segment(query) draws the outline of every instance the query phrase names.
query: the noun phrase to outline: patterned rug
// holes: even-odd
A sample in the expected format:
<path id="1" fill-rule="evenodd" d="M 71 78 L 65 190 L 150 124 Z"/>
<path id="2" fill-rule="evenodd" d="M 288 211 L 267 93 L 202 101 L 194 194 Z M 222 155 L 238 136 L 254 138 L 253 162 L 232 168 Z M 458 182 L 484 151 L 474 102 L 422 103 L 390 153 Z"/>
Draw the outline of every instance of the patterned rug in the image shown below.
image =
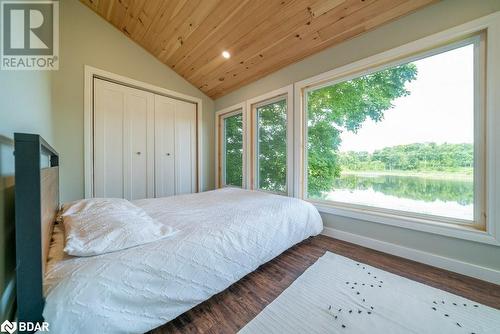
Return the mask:
<path id="1" fill-rule="evenodd" d="M 427 333 L 477 333 L 500 333 L 500 311 L 452 294 L 352 260 L 327 251 L 316 263 L 309 268 L 275 300 L 270 304 L 238 333 L 381 333 L 386 334 L 416 333 L 420 334 Z"/>

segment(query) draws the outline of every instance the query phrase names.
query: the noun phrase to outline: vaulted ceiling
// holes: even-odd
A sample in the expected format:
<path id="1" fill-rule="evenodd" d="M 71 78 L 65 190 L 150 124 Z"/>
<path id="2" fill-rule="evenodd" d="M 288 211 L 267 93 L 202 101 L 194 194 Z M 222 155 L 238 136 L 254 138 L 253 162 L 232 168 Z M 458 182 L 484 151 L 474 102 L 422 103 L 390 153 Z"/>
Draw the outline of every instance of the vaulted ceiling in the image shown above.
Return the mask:
<path id="1" fill-rule="evenodd" d="M 160 60 L 212 98 L 217 98 L 288 65 L 331 46 L 358 35 L 438 0 L 80 0 L 85 4 Z M 229 60 L 220 55 L 225 49 L 232 55 Z"/>

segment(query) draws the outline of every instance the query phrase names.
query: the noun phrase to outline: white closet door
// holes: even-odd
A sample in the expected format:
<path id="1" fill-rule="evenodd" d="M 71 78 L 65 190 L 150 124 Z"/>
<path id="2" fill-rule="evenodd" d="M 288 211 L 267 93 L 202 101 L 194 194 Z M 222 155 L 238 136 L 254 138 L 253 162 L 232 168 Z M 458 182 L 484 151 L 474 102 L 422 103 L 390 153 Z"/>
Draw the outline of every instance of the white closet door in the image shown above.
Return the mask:
<path id="1" fill-rule="evenodd" d="M 174 134 L 175 128 L 174 124 L 175 120 L 175 116 L 176 100 L 162 96 L 155 95 L 155 107 L 154 111 L 155 115 L 155 176 L 155 197 L 163 197 L 175 195 L 175 159 L 174 142 L 175 138 Z"/>
<path id="2" fill-rule="evenodd" d="M 120 198 L 124 197 L 123 180 L 123 113 L 125 101 L 123 92 L 118 88 L 104 81 L 95 79 L 94 82 L 94 196 L 99 197 L 116 197 Z"/>
<path id="3" fill-rule="evenodd" d="M 196 152 L 196 107 L 194 104 L 162 96 L 156 95 L 155 98 L 155 193 L 156 197 L 165 197 L 180 194 L 196 192 L 196 163 L 197 159 Z"/>
<path id="4" fill-rule="evenodd" d="M 197 159 L 196 154 L 196 105 L 192 103 L 181 101 L 177 101 L 175 112 L 175 163 L 176 183 L 175 188 L 177 194 L 191 193 L 196 192 L 196 163 Z"/>
<path id="5" fill-rule="evenodd" d="M 133 199 L 152 197 L 154 184 L 153 161 L 154 138 L 152 132 L 153 122 L 154 94 L 105 81 L 95 78 L 94 83 L 94 197 L 115 197 Z"/>
<path id="6" fill-rule="evenodd" d="M 153 164 L 154 158 L 154 137 L 152 133 L 154 112 L 154 95 L 140 90 L 132 89 L 125 87 L 130 90 L 125 96 L 124 125 L 124 188 L 125 198 L 130 200 L 146 198 L 154 196 L 153 186 L 154 180 Z"/>

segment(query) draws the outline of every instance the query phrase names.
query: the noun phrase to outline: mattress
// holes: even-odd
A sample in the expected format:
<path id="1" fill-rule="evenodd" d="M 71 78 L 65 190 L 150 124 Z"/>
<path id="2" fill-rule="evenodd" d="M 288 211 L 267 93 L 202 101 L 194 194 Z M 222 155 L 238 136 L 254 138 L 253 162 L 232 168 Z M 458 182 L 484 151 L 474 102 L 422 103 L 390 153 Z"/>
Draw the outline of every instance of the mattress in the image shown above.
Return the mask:
<path id="1" fill-rule="evenodd" d="M 275 257 L 293 245 L 311 236 L 319 234 L 323 228 L 321 218 L 314 206 L 309 203 L 293 198 L 253 191 L 227 188 L 219 190 L 164 198 L 139 200 L 132 202 L 141 207 L 152 217 L 179 230 L 175 237 L 146 244 L 120 251 L 91 257 L 73 257 L 62 254 L 61 241 L 50 249 L 50 260 L 44 283 L 46 303 L 43 314 L 53 333 L 142 333 L 162 325 L 226 288 L 264 263 Z"/>

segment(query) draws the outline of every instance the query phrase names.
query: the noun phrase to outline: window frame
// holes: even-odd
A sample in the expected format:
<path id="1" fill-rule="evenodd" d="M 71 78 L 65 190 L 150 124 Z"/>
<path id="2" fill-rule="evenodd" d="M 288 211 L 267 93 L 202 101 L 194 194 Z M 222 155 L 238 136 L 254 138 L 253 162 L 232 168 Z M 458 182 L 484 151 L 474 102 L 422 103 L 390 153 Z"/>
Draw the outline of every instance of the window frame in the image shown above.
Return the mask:
<path id="1" fill-rule="evenodd" d="M 359 207 L 340 205 L 331 202 L 311 201 L 321 212 L 351 218 L 437 234 L 489 244 L 500 245 L 500 208 L 496 209 L 500 204 L 500 175 L 494 171 L 500 169 L 500 135 L 494 131 L 500 125 L 500 116 L 495 114 L 500 106 L 500 98 L 494 91 L 500 87 L 500 65 L 498 60 L 500 55 L 500 15 L 493 14 L 375 55 L 295 83 L 294 88 L 295 121 L 294 125 L 296 158 L 294 162 L 295 178 L 294 197 L 304 199 L 307 179 L 307 141 L 307 118 L 305 113 L 306 91 L 312 88 L 316 89 L 326 85 L 356 77 L 391 66 L 410 61 L 412 57 L 430 56 L 433 51 L 439 50 L 443 52 L 444 48 L 481 33 L 482 63 L 480 69 L 484 76 L 477 81 L 480 88 L 475 93 L 475 103 L 480 103 L 479 108 L 484 110 L 478 118 L 475 112 L 475 151 L 475 161 L 484 163 L 479 168 L 475 166 L 474 177 L 475 187 L 480 187 L 475 193 L 475 205 L 479 200 L 483 213 L 481 218 L 482 224 L 472 225 L 456 224 L 456 219 L 442 219 L 438 220 L 417 214 L 401 215 L 400 212 L 372 210 L 371 206 L 367 211 L 364 206 Z M 482 146 L 477 150 L 477 135 L 482 133 Z M 485 131 L 478 131 L 477 124 L 482 126 Z"/>
<path id="2" fill-rule="evenodd" d="M 293 181 L 294 171 L 293 167 L 294 155 L 293 129 L 294 115 L 293 85 L 289 85 L 245 101 L 248 112 L 247 122 L 250 126 L 247 137 L 250 149 L 246 160 L 249 161 L 247 182 L 249 189 L 275 194 L 293 196 L 294 183 Z M 258 186 L 258 168 L 257 155 L 258 145 L 257 141 L 258 129 L 256 116 L 257 112 L 257 108 L 279 101 L 286 99 L 287 113 L 287 136 L 286 140 L 287 144 L 287 161 L 286 192 L 276 192 L 260 189 Z"/>
<path id="3" fill-rule="evenodd" d="M 217 188 L 231 187 L 236 188 L 241 188 L 237 186 L 225 184 L 225 179 L 224 158 L 225 154 L 223 138 L 225 137 L 224 124 L 225 119 L 229 117 L 241 114 L 242 116 L 243 140 L 242 147 L 243 145 L 242 160 L 242 189 L 246 189 L 246 165 L 247 145 L 246 122 L 247 115 L 246 114 L 246 106 L 243 102 L 242 103 L 226 108 L 215 113 L 215 138 L 216 142 L 215 149 L 215 179 Z"/>
<path id="4" fill-rule="evenodd" d="M 252 148 L 251 146 L 252 154 L 252 160 L 251 164 L 252 172 L 251 171 L 253 189 L 274 194 L 287 195 L 289 186 L 288 182 L 288 178 L 285 178 L 286 183 L 285 186 L 285 191 L 283 192 L 261 189 L 259 185 L 260 177 L 260 162 L 259 157 L 260 153 L 259 142 L 259 133 L 260 135 L 258 109 L 281 101 L 285 101 L 287 110 L 288 112 L 288 103 L 286 95 L 280 95 L 275 97 L 262 101 L 252 106 L 251 116 L 252 120 L 251 123 L 252 129 Z M 287 175 L 288 173 L 288 165 L 287 167 Z M 288 158 L 288 152 L 287 153 L 287 160 Z M 287 122 L 288 120 L 288 114 L 287 116 Z M 287 132 L 287 138 L 288 136 L 288 130 Z M 286 150 L 288 151 L 288 145 Z"/>
<path id="5" fill-rule="evenodd" d="M 483 31 L 486 48 L 484 55 L 486 59 L 483 63 L 484 71 L 488 75 L 481 82 L 484 113 L 484 150 L 475 150 L 475 154 L 482 154 L 485 162 L 483 171 L 484 183 L 483 201 L 485 208 L 485 231 L 469 226 L 431 220 L 421 217 L 412 217 L 389 213 L 368 211 L 361 209 L 333 206 L 329 203 L 313 203 L 321 213 L 327 214 L 330 219 L 337 217 L 341 219 L 349 218 L 392 226 L 398 228 L 407 229 L 493 245 L 500 246 L 500 131 L 495 130 L 500 128 L 500 57 L 500 13 L 494 13 L 428 36 L 371 56 L 347 64 L 303 80 L 297 81 L 293 84 L 255 98 L 247 99 L 252 91 L 244 91 L 243 103 L 225 109 L 220 112 L 244 108 L 244 167 L 244 188 L 251 189 L 250 165 L 251 157 L 250 149 L 253 137 L 247 128 L 252 121 L 250 116 L 252 104 L 287 92 L 288 121 L 287 158 L 287 179 L 288 195 L 298 198 L 303 198 L 304 165 L 303 160 L 305 147 L 304 136 L 304 90 L 309 87 L 329 83 L 338 78 L 345 78 L 369 69 L 374 70 L 378 67 L 387 66 L 391 62 L 395 62 L 477 34 Z M 216 158 L 215 162 L 216 186 L 218 183 L 218 145 L 215 145 Z M 261 92 L 267 90 L 264 84 L 256 88 Z M 218 125 L 216 116 L 216 138 L 218 138 Z M 476 172 L 481 173 L 476 167 Z"/>
<path id="6" fill-rule="evenodd" d="M 340 77 L 322 84 L 309 86 L 304 91 L 304 116 L 307 121 L 307 97 L 309 92 L 368 75 L 393 67 L 427 58 L 460 48 L 471 44 L 474 49 L 474 161 L 473 177 L 474 193 L 473 221 L 468 220 L 436 215 L 420 213 L 353 203 L 314 199 L 307 198 L 307 174 L 308 168 L 307 151 L 308 127 L 304 126 L 304 188 L 303 199 L 315 203 L 323 205 L 331 205 L 348 209 L 348 208 L 395 215 L 448 224 L 458 224 L 485 231 L 485 210 L 484 201 L 485 189 L 484 178 L 485 163 L 483 156 L 485 139 L 484 104 L 482 94 L 483 82 L 485 78 L 483 65 L 485 58 L 485 52 L 484 33 L 481 32 L 457 41 L 428 50 L 387 63 L 383 65 L 353 73 L 345 77 Z"/>

